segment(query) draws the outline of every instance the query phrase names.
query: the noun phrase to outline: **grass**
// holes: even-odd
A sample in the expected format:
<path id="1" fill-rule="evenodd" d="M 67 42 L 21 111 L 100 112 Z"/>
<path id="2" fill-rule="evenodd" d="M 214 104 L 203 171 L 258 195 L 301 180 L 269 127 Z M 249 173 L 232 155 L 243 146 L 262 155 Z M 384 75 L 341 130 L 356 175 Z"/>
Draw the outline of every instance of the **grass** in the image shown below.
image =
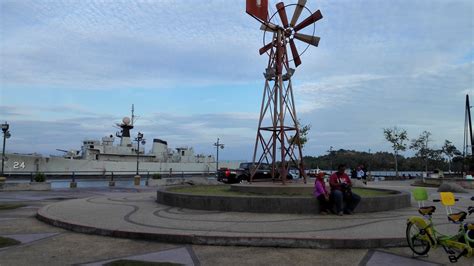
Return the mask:
<path id="1" fill-rule="evenodd" d="M 22 243 L 14 239 L 3 237 L 0 236 L 0 248 L 3 248 L 9 246 L 21 244 Z"/>
<path id="2" fill-rule="evenodd" d="M 226 196 L 263 196 L 261 197 L 270 196 L 279 196 L 308 197 L 312 197 L 312 194 L 303 193 L 299 194 L 280 194 L 266 195 L 251 193 L 246 193 L 234 191 L 231 191 L 229 185 L 218 185 L 210 186 L 201 185 L 197 186 L 183 187 L 178 187 L 169 189 L 170 192 L 184 193 L 196 195 Z M 353 192 L 363 197 L 383 196 L 393 194 L 389 191 L 384 191 L 362 188 L 352 188 Z"/>
<path id="3" fill-rule="evenodd" d="M 13 203 L 0 203 L 0 210 L 6 210 L 15 209 L 27 206 L 25 204 Z"/>
<path id="4" fill-rule="evenodd" d="M 128 260 L 122 259 L 124 260 L 118 260 L 114 261 L 104 264 L 106 266 L 174 266 L 183 265 L 181 264 L 174 263 L 168 262 L 154 262 L 142 261 L 132 260 Z"/>

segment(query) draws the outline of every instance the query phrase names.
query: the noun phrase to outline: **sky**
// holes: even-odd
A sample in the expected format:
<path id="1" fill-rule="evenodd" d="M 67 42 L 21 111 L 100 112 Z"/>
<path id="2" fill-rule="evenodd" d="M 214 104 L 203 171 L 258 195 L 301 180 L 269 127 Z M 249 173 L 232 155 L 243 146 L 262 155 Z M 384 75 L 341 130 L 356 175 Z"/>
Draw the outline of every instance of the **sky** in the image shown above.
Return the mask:
<path id="1" fill-rule="evenodd" d="M 105 0 L 0 0 L 0 120 L 9 122 L 12 137 L 7 141 L 6 152 L 60 154 L 56 149 L 79 149 L 85 138 L 99 139 L 118 130 L 113 126 L 130 113 L 132 103 L 138 116 L 132 135 L 143 131 L 149 149 L 153 138 L 167 139 L 170 149 L 185 145 L 193 147 L 197 153 L 215 154 L 214 144 L 218 137 L 225 146 L 218 156 L 224 160 L 252 160 L 264 82 L 262 74 L 269 58 L 259 54 L 263 34 L 257 21 L 245 13 L 245 0 L 182 1 L 174 0 L 119 1 Z M 390 151 L 390 145 L 384 138 L 382 129 L 396 127 L 407 130 L 410 139 L 417 138 L 424 130 L 432 132 L 432 148 L 440 148 L 446 138 L 462 150 L 464 129 L 465 95 L 474 96 L 474 2 L 470 0 L 396 0 L 390 1 L 308 0 L 307 6 L 312 12 L 321 9 L 324 18 L 315 24 L 314 31 L 321 39 L 318 47 L 310 47 L 301 58 L 302 62 L 292 78 L 297 114 L 303 125 L 310 124 L 309 140 L 303 151 L 304 155 L 315 156 L 326 154 L 329 148 L 365 151 Z M 270 13 L 274 13 L 276 1 L 269 0 Z M 309 15 L 305 10 L 301 17 Z"/>

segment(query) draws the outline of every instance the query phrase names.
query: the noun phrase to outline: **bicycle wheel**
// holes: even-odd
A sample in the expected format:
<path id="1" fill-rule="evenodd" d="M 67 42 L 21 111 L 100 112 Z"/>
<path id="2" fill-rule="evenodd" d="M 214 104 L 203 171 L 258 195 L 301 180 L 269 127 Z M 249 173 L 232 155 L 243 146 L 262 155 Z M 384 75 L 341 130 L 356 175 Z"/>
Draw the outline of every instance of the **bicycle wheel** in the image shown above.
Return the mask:
<path id="1" fill-rule="evenodd" d="M 416 224 L 412 223 L 408 223 L 406 231 L 406 236 L 408 244 L 410 248 L 415 254 L 420 255 L 424 255 L 428 253 L 430 249 L 430 244 L 426 238 L 426 233 L 422 233 L 422 229 L 417 226 Z"/>

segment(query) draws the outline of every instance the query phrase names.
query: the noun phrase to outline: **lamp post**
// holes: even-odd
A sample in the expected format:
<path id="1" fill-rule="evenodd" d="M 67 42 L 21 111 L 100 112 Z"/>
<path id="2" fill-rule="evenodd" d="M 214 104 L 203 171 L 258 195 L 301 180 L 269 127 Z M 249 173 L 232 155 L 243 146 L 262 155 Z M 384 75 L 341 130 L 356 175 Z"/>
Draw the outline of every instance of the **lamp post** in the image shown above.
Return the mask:
<path id="1" fill-rule="evenodd" d="M 4 173 L 4 167 L 5 151 L 6 139 L 10 137 L 11 136 L 9 130 L 9 125 L 6 121 L 5 123 L 1 124 L 1 128 L 3 133 L 3 141 L 2 160 L 2 164 L 1 168 L 0 181 L 4 181 L 5 179 L 5 177 L 3 177 Z"/>
<path id="2" fill-rule="evenodd" d="M 147 144 L 146 143 L 145 139 L 142 137 L 144 137 L 143 133 L 139 132 L 138 132 L 137 136 L 135 139 L 136 142 L 137 140 L 137 151 L 136 149 L 137 155 L 137 161 L 136 170 L 136 174 L 134 178 L 134 184 L 135 186 L 139 186 L 140 184 L 139 165 L 139 161 L 140 143 L 143 145 Z"/>
<path id="3" fill-rule="evenodd" d="M 217 156 L 216 161 L 216 176 L 218 172 L 219 167 L 218 169 L 219 157 L 219 148 L 223 149 L 224 148 L 224 144 L 223 143 L 219 143 L 220 139 L 218 138 L 217 137 L 217 142 L 213 144 L 216 148 L 216 154 L 217 152 L 216 158 Z"/>
<path id="4" fill-rule="evenodd" d="M 369 155 L 369 163 L 367 171 L 368 170 L 367 176 L 368 174 L 368 179 L 365 181 L 373 179 L 372 178 L 371 172 L 372 166 L 372 157 L 371 150 L 369 147 L 368 151 Z"/>
<path id="5" fill-rule="evenodd" d="M 137 177 L 139 174 L 139 161 L 140 143 L 143 145 L 147 144 L 146 143 L 146 140 L 142 137 L 144 137 L 143 133 L 139 132 L 136 138 L 135 137 L 135 141 L 137 141 L 137 156 L 136 173 Z"/>

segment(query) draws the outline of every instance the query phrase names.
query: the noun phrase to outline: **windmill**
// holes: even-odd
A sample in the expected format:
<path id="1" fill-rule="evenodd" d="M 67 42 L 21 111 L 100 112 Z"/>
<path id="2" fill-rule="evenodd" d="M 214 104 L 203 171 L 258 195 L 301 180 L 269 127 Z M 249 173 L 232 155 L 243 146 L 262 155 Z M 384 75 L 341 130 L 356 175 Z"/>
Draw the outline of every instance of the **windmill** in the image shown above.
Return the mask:
<path id="1" fill-rule="evenodd" d="M 260 55 L 266 53 L 269 58 L 267 67 L 264 73 L 265 83 L 258 127 L 253 156 L 253 165 L 250 182 L 263 162 L 271 165 L 271 174 L 273 179 L 279 178 L 285 185 L 290 165 L 296 165 L 306 184 L 306 175 L 304 171 L 302 150 L 300 139 L 300 132 L 294 100 L 291 78 L 296 69 L 290 67 L 290 61 L 297 67 L 302 63 L 300 56 L 306 51 L 309 46 L 318 46 L 320 38 L 314 35 L 314 23 L 322 18 L 320 10 L 312 12 L 306 7 L 306 0 L 298 0 L 297 4 L 286 5 L 282 2 L 276 3 L 276 11 L 268 17 L 268 0 L 246 0 L 246 12 L 262 24 L 260 29 L 264 31 L 263 47 L 259 49 Z M 287 10 L 293 10 L 292 19 L 288 21 Z M 307 13 L 306 18 L 300 22 L 301 16 L 303 12 Z M 287 51 L 287 45 L 290 49 L 291 55 Z M 310 30 L 312 24 L 312 33 Z"/>

